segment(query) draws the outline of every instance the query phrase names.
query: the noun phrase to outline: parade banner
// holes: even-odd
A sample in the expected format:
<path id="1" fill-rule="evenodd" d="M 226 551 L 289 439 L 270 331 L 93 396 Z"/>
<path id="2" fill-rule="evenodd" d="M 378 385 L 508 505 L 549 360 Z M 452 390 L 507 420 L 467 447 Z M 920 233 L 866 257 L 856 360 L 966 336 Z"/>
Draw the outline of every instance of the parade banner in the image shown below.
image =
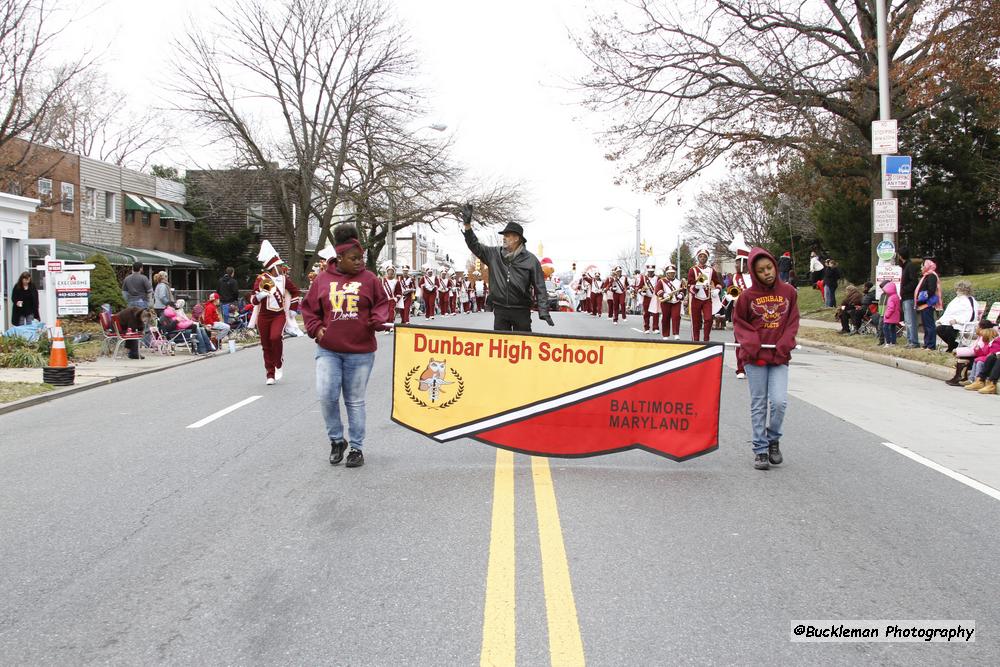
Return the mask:
<path id="1" fill-rule="evenodd" d="M 392 420 L 440 442 L 466 437 L 505 449 L 535 455 L 559 457 L 587 457 L 638 448 L 679 461 L 717 449 L 723 344 L 598 338 L 408 326 L 395 327 Z"/>

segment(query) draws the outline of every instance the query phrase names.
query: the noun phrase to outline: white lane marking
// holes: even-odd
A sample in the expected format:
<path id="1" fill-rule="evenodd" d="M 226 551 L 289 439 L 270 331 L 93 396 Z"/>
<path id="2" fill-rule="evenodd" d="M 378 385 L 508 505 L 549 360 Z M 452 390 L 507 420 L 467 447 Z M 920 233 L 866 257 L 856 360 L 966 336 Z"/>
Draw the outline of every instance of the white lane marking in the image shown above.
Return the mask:
<path id="1" fill-rule="evenodd" d="M 631 327 L 631 330 L 641 334 L 646 332 L 642 331 L 644 330 L 640 330 L 634 327 Z"/>
<path id="2" fill-rule="evenodd" d="M 1000 500 L 1000 490 L 996 489 L 943 466 L 933 461 L 892 443 L 886 442 L 882 442 L 883 445 L 915 461 L 947 476 L 987 495 L 997 500 Z"/>
<path id="3" fill-rule="evenodd" d="M 199 428 L 242 407 L 261 398 L 261 394 L 250 397 L 230 406 L 212 414 L 194 423 L 187 426 L 188 429 L 194 429 Z"/>

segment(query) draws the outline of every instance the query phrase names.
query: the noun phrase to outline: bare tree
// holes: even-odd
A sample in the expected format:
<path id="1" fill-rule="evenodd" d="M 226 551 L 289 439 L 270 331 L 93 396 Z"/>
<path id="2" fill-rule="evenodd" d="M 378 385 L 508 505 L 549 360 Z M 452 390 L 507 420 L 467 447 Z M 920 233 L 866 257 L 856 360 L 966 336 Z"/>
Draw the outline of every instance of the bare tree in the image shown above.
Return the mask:
<path id="1" fill-rule="evenodd" d="M 741 232 L 748 244 L 762 246 L 768 243 L 773 221 L 773 213 L 777 199 L 773 180 L 770 176 L 751 171 L 729 179 L 716 182 L 696 197 L 696 210 L 687 216 L 682 232 L 686 239 L 713 247 L 726 247 L 732 243 L 736 232 Z"/>
<path id="2" fill-rule="evenodd" d="M 233 8 L 218 12 L 221 30 L 214 34 L 193 27 L 179 45 L 176 66 L 180 92 L 191 102 L 184 108 L 228 147 L 234 166 L 260 169 L 279 205 L 280 224 L 292 250 L 289 262 L 297 279 L 303 271 L 310 215 L 321 225 L 320 246 L 328 236 L 337 205 L 342 202 L 342 178 L 351 142 L 357 139 L 356 120 L 361 110 L 405 106 L 408 92 L 403 82 L 414 63 L 404 35 L 379 0 L 347 0 L 333 4 L 317 0 L 284 0 L 280 4 L 256 0 L 240 0 Z"/>
<path id="3" fill-rule="evenodd" d="M 35 142 L 47 142 L 52 127 L 51 120 L 54 112 L 53 101 L 58 99 L 75 78 L 85 71 L 90 64 L 89 54 L 83 54 L 79 58 L 60 64 L 53 64 L 53 48 L 65 25 L 58 22 L 54 13 L 54 4 L 45 0 L 0 0 L 0 156 L 0 175 L 10 170 L 15 170 L 26 157 L 26 149 L 21 148 Z M 15 144 L 14 139 L 24 139 L 28 144 Z"/>
<path id="4" fill-rule="evenodd" d="M 111 88 L 102 72 L 92 69 L 79 76 L 62 89 L 51 103 L 52 110 L 49 143 L 63 150 L 117 165 L 143 170 L 149 166 L 151 159 L 174 143 L 174 136 L 164 115 L 156 109 L 148 108 L 141 111 L 131 111 L 123 101 L 126 95 Z"/>
<path id="5" fill-rule="evenodd" d="M 805 156 L 838 154 L 848 156 L 841 164 L 816 166 L 873 179 L 878 166 L 869 149 L 871 122 L 878 118 L 877 58 L 875 0 L 826 0 L 810 3 L 793 0 L 706 0 L 707 12 L 693 18 L 687 8 L 662 0 L 631 0 L 629 6 L 597 20 L 589 35 L 577 41 L 593 68 L 582 81 L 590 106 L 615 118 L 605 135 L 610 159 L 623 161 L 623 176 L 640 188 L 663 196 L 726 154 L 742 165 L 795 152 Z M 887 0 L 893 117 L 904 122 L 954 95 L 958 85 L 996 92 L 997 47 L 1000 42 L 998 0 Z"/>

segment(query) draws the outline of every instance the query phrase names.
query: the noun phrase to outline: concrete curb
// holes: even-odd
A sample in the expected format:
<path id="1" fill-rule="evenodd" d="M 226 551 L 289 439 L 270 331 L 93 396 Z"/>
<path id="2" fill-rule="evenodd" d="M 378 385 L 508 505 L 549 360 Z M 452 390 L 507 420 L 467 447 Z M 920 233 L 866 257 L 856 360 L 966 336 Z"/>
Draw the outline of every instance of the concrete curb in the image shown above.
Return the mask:
<path id="1" fill-rule="evenodd" d="M 949 379 L 954 373 L 954 369 L 939 365 L 907 359 L 878 354 L 846 347 L 799 338 L 798 342 L 804 346 L 852 357 L 921 375 L 934 379 L 943 381 Z"/>
<path id="2" fill-rule="evenodd" d="M 69 395 L 118 382 L 194 363 L 208 360 L 217 357 L 213 356 L 194 356 L 190 358 L 178 361 L 172 364 L 138 371 L 104 379 L 77 386 L 63 388 L 0 405 L 0 415 L 47 402 Z M 238 351 L 259 346 L 259 341 L 242 346 Z"/>

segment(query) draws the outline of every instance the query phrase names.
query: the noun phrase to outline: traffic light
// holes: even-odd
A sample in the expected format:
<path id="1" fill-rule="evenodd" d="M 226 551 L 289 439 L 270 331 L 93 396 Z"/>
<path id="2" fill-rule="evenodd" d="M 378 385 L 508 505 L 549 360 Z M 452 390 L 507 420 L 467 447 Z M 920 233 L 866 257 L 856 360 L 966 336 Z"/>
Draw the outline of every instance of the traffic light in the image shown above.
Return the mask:
<path id="1" fill-rule="evenodd" d="M 576 269 L 576 264 L 575 260 L 572 264 L 572 269 L 575 273 Z"/>

